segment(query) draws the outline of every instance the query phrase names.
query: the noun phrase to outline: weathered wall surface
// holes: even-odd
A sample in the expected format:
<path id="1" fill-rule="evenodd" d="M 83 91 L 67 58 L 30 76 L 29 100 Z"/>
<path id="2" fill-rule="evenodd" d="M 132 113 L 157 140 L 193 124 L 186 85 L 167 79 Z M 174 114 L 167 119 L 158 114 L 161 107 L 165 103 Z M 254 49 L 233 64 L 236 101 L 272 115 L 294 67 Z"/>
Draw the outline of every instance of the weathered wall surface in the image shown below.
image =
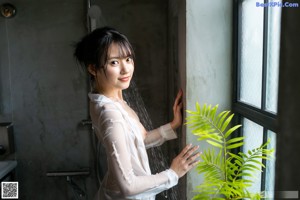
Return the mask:
<path id="1" fill-rule="evenodd" d="M 50 178 L 46 176 L 47 171 L 60 170 L 77 170 L 89 167 L 92 173 L 90 176 L 76 179 L 78 185 L 83 188 L 86 184 L 88 198 L 91 199 L 98 188 L 94 170 L 94 155 L 92 150 L 90 133 L 88 128 L 79 126 L 82 119 L 88 119 L 88 102 L 87 95 L 88 89 L 87 78 L 79 69 L 73 57 L 73 49 L 72 44 L 87 33 L 86 22 L 86 12 L 87 2 L 83 0 L 69 0 L 63 1 L 51 0 L 28 0 L 24 1 L 16 0 L 9 2 L 17 6 L 17 15 L 10 19 L 0 18 L 0 42 L 1 46 L 0 55 L 0 121 L 10 121 L 14 123 L 17 166 L 17 177 L 20 187 L 20 198 L 24 200 L 29 199 L 58 200 L 73 199 L 72 192 L 66 182 L 66 178 Z M 136 51 L 136 72 L 135 79 L 155 126 L 168 122 L 169 105 L 168 98 L 167 24 L 167 1 L 162 2 L 158 0 L 130 1 L 105 1 L 97 2 L 101 8 L 106 24 L 116 28 L 128 36 Z M 1 5 L 7 1 L 0 0 Z"/>

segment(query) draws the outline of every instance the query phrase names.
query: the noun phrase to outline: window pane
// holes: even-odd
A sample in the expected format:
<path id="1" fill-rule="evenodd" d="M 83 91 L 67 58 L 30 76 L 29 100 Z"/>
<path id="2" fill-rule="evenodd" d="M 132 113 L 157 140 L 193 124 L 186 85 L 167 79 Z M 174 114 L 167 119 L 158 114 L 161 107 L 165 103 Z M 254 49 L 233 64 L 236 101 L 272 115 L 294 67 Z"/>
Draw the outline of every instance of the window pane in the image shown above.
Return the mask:
<path id="1" fill-rule="evenodd" d="M 241 4 L 241 14 L 239 23 L 240 47 L 241 54 L 240 55 L 240 71 L 241 75 L 240 80 L 241 85 L 240 88 L 240 98 L 239 100 L 257 107 L 261 109 L 261 102 L 262 80 L 262 67 L 263 45 L 263 21 L 264 8 L 258 8 L 255 6 L 256 0 L 244 0 Z"/>
<path id="2" fill-rule="evenodd" d="M 276 113 L 277 113 L 278 88 L 279 65 L 279 60 L 280 38 L 280 26 L 281 12 L 281 8 L 279 7 L 270 7 L 268 11 L 268 43 L 267 41 L 268 46 L 267 47 L 268 51 L 267 56 L 267 71 L 266 94 L 266 110 Z"/>
<path id="3" fill-rule="evenodd" d="M 265 194 L 268 199 L 274 199 L 274 195 L 275 179 L 275 157 L 270 160 L 268 160 L 266 161 L 265 178 L 265 188 L 266 194 Z M 276 150 L 276 133 L 273 132 L 269 130 L 267 132 L 267 136 L 269 140 L 270 138 L 270 144 L 268 145 L 268 149 L 272 149 Z M 276 153 L 277 152 L 274 152 L 274 156 Z"/>
<path id="4" fill-rule="evenodd" d="M 260 146 L 263 142 L 263 127 L 245 118 L 243 120 L 243 134 L 245 138 L 244 141 L 243 152 L 247 154 L 248 150 L 252 150 Z M 261 173 L 260 171 L 256 171 L 253 175 L 254 178 L 252 178 L 253 182 L 252 186 L 250 187 L 249 188 L 249 192 L 256 193 L 261 191 Z M 260 159 L 258 159 L 259 162 L 263 161 Z M 260 166 L 259 165 L 255 165 L 258 166 L 260 169 Z"/>

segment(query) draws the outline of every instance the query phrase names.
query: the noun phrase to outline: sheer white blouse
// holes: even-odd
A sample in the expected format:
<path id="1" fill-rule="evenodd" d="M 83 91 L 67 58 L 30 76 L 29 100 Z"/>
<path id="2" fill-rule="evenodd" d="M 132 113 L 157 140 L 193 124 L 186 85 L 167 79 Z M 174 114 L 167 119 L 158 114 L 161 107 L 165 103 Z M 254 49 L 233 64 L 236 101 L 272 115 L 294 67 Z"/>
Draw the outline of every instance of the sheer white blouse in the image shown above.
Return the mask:
<path id="1" fill-rule="evenodd" d="M 90 101 L 90 114 L 92 119 L 93 127 L 98 138 L 102 143 L 105 148 L 107 156 L 108 170 L 102 182 L 99 190 L 96 196 L 95 200 L 123 200 L 127 199 L 142 200 L 155 200 L 155 195 L 174 186 L 178 183 L 178 176 L 172 169 L 168 169 L 157 174 L 153 175 L 151 173 L 146 148 L 158 146 L 169 140 L 177 138 L 169 123 L 157 129 L 147 132 L 145 130 L 134 111 L 127 106 L 126 103 L 113 100 L 103 95 L 90 93 L 89 95 Z"/>

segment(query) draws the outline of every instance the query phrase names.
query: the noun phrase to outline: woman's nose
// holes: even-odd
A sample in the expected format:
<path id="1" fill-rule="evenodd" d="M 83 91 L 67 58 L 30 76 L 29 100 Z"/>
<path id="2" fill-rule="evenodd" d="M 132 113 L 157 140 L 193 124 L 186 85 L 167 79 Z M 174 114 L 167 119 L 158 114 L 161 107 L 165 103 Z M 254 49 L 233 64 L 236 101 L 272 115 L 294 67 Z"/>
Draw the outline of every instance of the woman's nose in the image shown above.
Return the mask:
<path id="1" fill-rule="evenodd" d="M 124 74 L 128 73 L 130 70 L 130 65 L 132 64 L 127 63 L 126 60 L 125 60 L 121 62 L 121 73 Z"/>

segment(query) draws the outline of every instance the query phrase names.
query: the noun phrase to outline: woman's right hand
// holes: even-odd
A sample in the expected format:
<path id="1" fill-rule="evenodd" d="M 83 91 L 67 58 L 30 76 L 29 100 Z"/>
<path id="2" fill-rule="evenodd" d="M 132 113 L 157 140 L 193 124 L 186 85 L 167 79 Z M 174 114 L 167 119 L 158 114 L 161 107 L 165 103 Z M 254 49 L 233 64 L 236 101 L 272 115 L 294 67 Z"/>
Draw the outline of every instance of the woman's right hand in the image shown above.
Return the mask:
<path id="1" fill-rule="evenodd" d="M 200 161 L 196 160 L 200 155 L 200 153 L 198 152 L 194 152 L 200 147 L 198 146 L 194 146 L 193 148 L 191 144 L 185 147 L 177 157 L 173 159 L 172 163 L 170 168 L 177 174 L 180 179 L 183 176 L 194 167 L 198 164 L 198 163 Z"/>

